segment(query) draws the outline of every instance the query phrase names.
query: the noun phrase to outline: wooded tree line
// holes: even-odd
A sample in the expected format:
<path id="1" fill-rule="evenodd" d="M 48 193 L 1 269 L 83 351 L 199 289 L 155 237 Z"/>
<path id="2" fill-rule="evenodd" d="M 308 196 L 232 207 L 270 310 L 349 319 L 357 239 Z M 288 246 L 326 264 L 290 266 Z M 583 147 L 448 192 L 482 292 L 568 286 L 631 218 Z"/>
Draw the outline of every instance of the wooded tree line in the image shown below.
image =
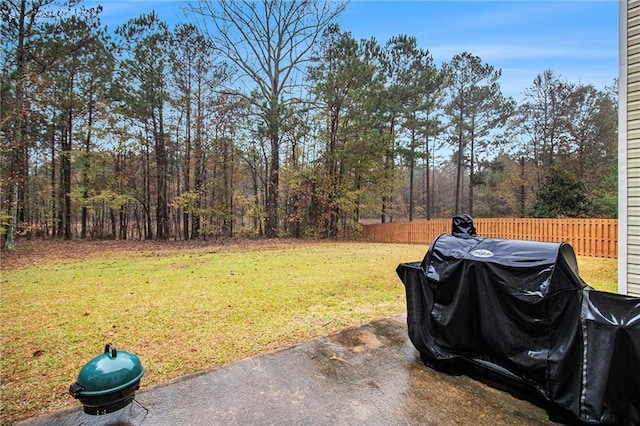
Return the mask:
<path id="1" fill-rule="evenodd" d="M 467 51 L 454 56 L 448 63 L 436 64 L 428 50 L 419 46 L 415 37 L 400 34 L 382 43 L 376 39 L 358 40 L 334 23 L 345 4 L 312 0 L 303 2 L 207 0 L 185 5 L 186 22 L 171 28 L 151 11 L 111 31 L 100 23 L 101 7 L 87 8 L 78 0 L 2 0 L 1 149 L 1 225 L 4 245 L 11 247 L 17 234 L 87 238 L 192 239 L 246 235 L 335 237 L 357 233 L 361 220 L 387 221 L 451 216 L 463 212 L 478 216 L 583 216 L 615 217 L 617 200 L 617 87 L 600 90 L 589 84 L 568 82 L 551 70 L 542 70 L 517 102 L 503 95 L 500 86 L 501 71 Z"/>

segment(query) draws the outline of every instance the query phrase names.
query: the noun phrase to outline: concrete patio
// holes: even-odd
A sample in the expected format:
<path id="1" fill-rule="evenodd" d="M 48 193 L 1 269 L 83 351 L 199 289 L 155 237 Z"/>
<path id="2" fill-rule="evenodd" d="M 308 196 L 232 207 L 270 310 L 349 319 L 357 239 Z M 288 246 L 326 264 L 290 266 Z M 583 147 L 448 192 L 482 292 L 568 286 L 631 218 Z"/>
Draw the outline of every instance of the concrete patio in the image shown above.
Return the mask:
<path id="1" fill-rule="evenodd" d="M 232 364 L 146 388 L 136 393 L 136 399 L 148 412 L 135 403 L 117 412 L 102 416 L 91 416 L 82 412 L 82 405 L 24 421 L 21 425 L 283 425 L 344 425 L 367 424 L 392 425 L 538 425 L 553 424 L 543 408 L 466 376 L 445 374 L 426 367 L 407 337 L 406 316 L 399 315 L 312 340 L 302 344 L 238 361 Z"/>

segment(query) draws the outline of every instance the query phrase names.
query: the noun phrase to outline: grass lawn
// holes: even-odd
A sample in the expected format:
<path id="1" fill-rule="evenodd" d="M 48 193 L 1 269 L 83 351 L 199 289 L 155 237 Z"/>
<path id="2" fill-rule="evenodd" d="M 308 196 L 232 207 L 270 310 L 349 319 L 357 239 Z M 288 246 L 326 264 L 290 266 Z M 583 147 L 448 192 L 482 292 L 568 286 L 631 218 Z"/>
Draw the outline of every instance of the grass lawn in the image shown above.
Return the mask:
<path id="1" fill-rule="evenodd" d="M 1 423 L 5 424 L 70 405 L 80 404 L 67 394 L 81 367 L 94 356 L 101 354 L 106 343 L 113 342 L 119 349 L 137 353 L 146 371 L 141 383 L 143 387 L 182 375 L 222 365 L 259 353 L 286 346 L 406 310 L 404 288 L 394 272 L 398 263 L 421 260 L 427 248 L 419 245 L 284 241 L 213 244 L 108 242 L 96 243 L 68 242 L 40 242 L 41 247 L 21 248 L 2 265 L 0 310 L 1 368 Z M 580 273 L 586 282 L 600 289 L 616 291 L 617 260 L 613 259 L 579 258 Z"/>

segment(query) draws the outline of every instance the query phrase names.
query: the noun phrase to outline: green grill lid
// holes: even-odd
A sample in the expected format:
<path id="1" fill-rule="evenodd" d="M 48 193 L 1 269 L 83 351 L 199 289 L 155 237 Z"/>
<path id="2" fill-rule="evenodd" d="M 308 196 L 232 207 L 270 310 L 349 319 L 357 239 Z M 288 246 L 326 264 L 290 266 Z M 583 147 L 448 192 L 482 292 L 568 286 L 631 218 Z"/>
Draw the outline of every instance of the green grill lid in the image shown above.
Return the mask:
<path id="1" fill-rule="evenodd" d="M 126 388 L 139 381 L 143 374 L 144 370 L 138 357 L 134 354 L 124 351 L 117 351 L 114 345 L 110 343 L 106 345 L 104 354 L 98 356 L 89 361 L 80 371 L 77 379 L 77 383 L 81 388 L 79 393 L 83 396 L 100 395 L 118 391 Z"/>

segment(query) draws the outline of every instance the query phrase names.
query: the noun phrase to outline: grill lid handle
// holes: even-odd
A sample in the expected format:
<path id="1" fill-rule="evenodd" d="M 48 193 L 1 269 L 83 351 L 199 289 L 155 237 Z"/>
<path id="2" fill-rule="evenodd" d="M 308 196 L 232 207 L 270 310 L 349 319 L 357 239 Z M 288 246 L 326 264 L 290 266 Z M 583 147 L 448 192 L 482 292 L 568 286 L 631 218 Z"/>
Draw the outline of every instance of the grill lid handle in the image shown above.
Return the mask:
<path id="1" fill-rule="evenodd" d="M 85 388 L 80 385 L 80 384 L 76 382 L 71 385 L 69 389 L 69 394 L 75 398 L 75 399 L 79 399 L 81 395 L 80 396 L 81 392 L 85 390 Z"/>
<path id="2" fill-rule="evenodd" d="M 108 343 L 105 347 L 104 353 L 108 353 L 111 352 L 111 356 L 112 358 L 116 358 L 117 356 L 117 351 L 115 345 L 112 343 Z"/>

